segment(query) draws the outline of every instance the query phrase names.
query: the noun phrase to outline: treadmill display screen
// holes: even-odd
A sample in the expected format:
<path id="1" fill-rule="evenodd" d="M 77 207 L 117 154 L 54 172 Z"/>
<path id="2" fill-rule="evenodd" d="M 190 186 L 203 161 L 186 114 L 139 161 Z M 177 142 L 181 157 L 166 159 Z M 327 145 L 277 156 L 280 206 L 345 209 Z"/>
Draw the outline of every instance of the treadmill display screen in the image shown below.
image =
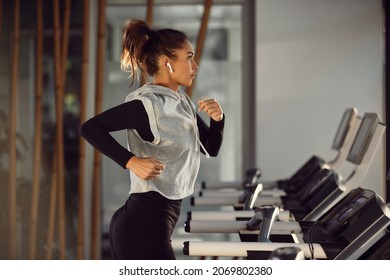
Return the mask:
<path id="1" fill-rule="evenodd" d="M 379 117 L 375 114 L 371 113 L 366 113 L 364 116 L 352 146 L 349 152 L 347 159 L 349 161 L 356 164 L 360 164 L 364 154 L 365 154 L 367 147 L 368 149 L 368 144 L 372 137 L 379 121 Z"/>
<path id="2" fill-rule="evenodd" d="M 351 125 L 351 122 L 356 115 L 356 109 L 352 108 L 345 111 L 343 115 L 342 120 L 339 126 L 336 134 L 332 144 L 332 148 L 336 150 L 339 150 L 342 146 L 345 140 L 345 138 L 349 129 Z"/>

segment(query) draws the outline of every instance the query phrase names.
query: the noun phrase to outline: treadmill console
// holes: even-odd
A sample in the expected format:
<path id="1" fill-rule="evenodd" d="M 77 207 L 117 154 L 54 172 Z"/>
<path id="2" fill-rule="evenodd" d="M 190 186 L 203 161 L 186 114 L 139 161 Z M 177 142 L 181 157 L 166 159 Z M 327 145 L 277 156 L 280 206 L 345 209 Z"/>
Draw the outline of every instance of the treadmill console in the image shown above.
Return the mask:
<path id="1" fill-rule="evenodd" d="M 365 113 L 355 138 L 348 155 L 347 160 L 355 164 L 360 164 L 367 149 L 379 122 L 379 118 L 377 114 L 373 113 Z"/>
<path id="2" fill-rule="evenodd" d="M 342 147 L 349 129 L 350 129 L 354 120 L 357 116 L 357 109 L 355 108 L 350 108 L 345 111 L 343 115 L 334 139 L 332 143 L 332 147 L 334 150 L 338 150 Z"/>

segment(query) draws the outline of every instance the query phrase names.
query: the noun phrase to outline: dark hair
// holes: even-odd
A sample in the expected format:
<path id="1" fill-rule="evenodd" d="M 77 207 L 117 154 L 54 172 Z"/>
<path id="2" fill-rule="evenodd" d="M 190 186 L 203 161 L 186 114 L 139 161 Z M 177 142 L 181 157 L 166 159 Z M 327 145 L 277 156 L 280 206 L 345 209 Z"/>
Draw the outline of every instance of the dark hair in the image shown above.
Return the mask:
<path id="1" fill-rule="evenodd" d="M 161 55 L 165 55 L 170 58 L 176 58 L 175 51 L 178 49 L 182 48 L 184 43 L 190 39 L 181 31 L 170 29 L 161 29 L 156 31 L 150 28 L 146 22 L 142 20 L 132 20 L 125 23 L 122 36 L 122 43 L 121 66 L 122 69 L 131 73 L 132 77 L 132 82 L 134 83 L 136 71 L 138 69 L 151 75 L 157 73 L 158 69 L 158 59 Z"/>

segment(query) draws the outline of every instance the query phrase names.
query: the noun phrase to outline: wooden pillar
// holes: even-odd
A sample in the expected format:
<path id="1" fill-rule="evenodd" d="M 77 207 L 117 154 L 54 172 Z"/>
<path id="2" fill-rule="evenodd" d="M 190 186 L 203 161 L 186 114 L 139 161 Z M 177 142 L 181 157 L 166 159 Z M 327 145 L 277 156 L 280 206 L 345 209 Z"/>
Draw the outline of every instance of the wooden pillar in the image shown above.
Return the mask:
<path id="1" fill-rule="evenodd" d="M 82 44 L 83 44 L 81 72 L 81 83 L 80 106 L 80 125 L 86 121 L 86 108 L 87 86 L 88 77 L 89 59 L 89 36 L 90 30 L 89 26 L 90 18 L 90 0 L 83 0 L 83 35 Z M 80 137 L 79 144 L 79 158 L 78 199 L 78 221 L 77 244 L 77 258 L 81 260 L 85 258 L 84 247 L 85 249 L 85 237 L 84 239 L 85 229 L 84 225 L 85 223 L 85 205 L 84 201 L 85 197 L 84 193 L 85 189 L 84 185 L 85 177 L 85 140 Z"/>
<path id="2" fill-rule="evenodd" d="M 47 243 L 47 250 L 46 259 L 52 259 L 52 245 L 54 237 L 57 207 L 58 207 L 58 225 L 59 247 L 59 259 L 66 259 L 66 222 L 65 199 L 65 183 L 64 172 L 65 174 L 64 157 L 63 124 L 63 102 L 66 77 L 66 64 L 68 49 L 71 0 L 66 0 L 64 14 L 64 26 L 62 32 L 62 43 L 61 41 L 60 18 L 60 9 L 59 0 L 53 0 L 53 18 L 54 40 L 54 69 L 56 101 L 55 107 L 56 109 L 56 138 L 54 146 L 51 192 L 49 207 L 49 219 Z"/>
<path id="3" fill-rule="evenodd" d="M 69 43 L 70 16 L 71 8 L 71 0 L 65 0 L 64 15 L 64 21 L 62 31 L 62 39 L 60 47 L 59 74 L 59 80 L 60 86 L 57 99 L 58 113 L 57 117 L 61 119 L 57 124 L 57 135 L 60 140 L 59 144 L 58 173 L 58 208 L 58 216 L 60 255 L 60 259 L 66 259 L 66 235 L 67 231 L 66 222 L 66 206 L 65 202 L 66 198 L 65 193 L 65 169 L 64 158 L 65 152 L 64 148 L 63 133 L 64 124 L 63 119 L 63 108 L 66 85 L 66 78 L 67 62 Z"/>
<path id="4" fill-rule="evenodd" d="M 54 180 L 56 197 L 52 197 L 57 201 L 59 193 L 63 187 L 62 187 L 64 179 L 63 168 L 63 138 L 62 129 L 63 125 L 62 112 L 63 111 L 62 104 L 62 97 L 61 72 L 60 35 L 60 27 L 59 0 L 53 0 L 53 18 L 54 40 L 53 48 L 54 50 L 54 68 L 56 104 L 55 103 L 56 113 L 56 127 L 55 148 L 55 152 L 53 155 L 53 167 L 55 166 L 56 170 L 53 168 L 53 174 L 56 175 Z M 58 204 L 52 201 L 56 207 Z M 54 169 L 56 172 L 54 174 Z M 59 238 L 61 239 L 61 235 Z"/>
<path id="5" fill-rule="evenodd" d="M 0 0 L 0 47 L 1 45 L 1 34 L 3 18 L 3 0 Z M 0 249 L 3 248 L 3 247 L 5 244 L 6 243 L 5 238 L 2 237 L 6 235 L 9 233 L 6 233 L 0 232 Z M 3 193 L 3 190 L 7 187 L 3 185 L 5 184 L 0 184 L 0 193 Z M 3 188 L 4 186 L 4 189 Z"/>
<path id="6" fill-rule="evenodd" d="M 58 233 L 59 235 L 60 259 L 65 259 L 66 251 L 66 224 L 65 201 L 65 195 L 64 172 L 65 174 L 64 157 L 63 124 L 63 103 L 66 75 L 66 62 L 68 46 L 70 11 L 70 0 L 66 0 L 65 4 L 64 19 L 64 26 L 62 34 L 62 45 L 61 47 L 60 18 L 60 13 L 59 0 L 53 0 L 54 44 L 54 61 L 56 104 L 56 144 L 57 173 L 57 179 L 56 181 L 58 185 L 57 189 L 58 199 L 58 227 L 59 225 Z"/>
<path id="7" fill-rule="evenodd" d="M 152 26 L 153 20 L 154 4 L 154 0 L 148 0 L 147 3 L 147 9 L 146 20 L 149 25 Z"/>
<path id="8" fill-rule="evenodd" d="M 51 261 L 53 253 L 53 246 L 55 226 L 55 221 L 57 209 L 56 204 L 58 188 L 57 179 L 58 168 L 57 151 L 57 144 L 55 142 L 53 152 L 53 162 L 51 178 L 50 190 L 50 194 L 48 214 L 47 242 L 46 249 L 46 259 Z"/>
<path id="9" fill-rule="evenodd" d="M 33 179 L 32 185 L 31 204 L 30 230 L 29 243 L 29 256 L 31 260 L 36 259 L 37 232 L 37 228 L 39 208 L 39 199 L 41 167 L 42 137 L 42 105 L 43 61 L 42 59 L 43 55 L 43 9 L 42 0 L 37 0 L 37 24 L 36 47 L 35 77 L 35 122 L 34 129 L 35 135 L 34 140 Z"/>
<path id="10" fill-rule="evenodd" d="M 3 7 L 3 2 L 4 1 L 0 0 L 0 43 L 1 41 L 2 27 L 2 23 Z"/>
<path id="11" fill-rule="evenodd" d="M 212 0 L 205 0 L 204 5 L 204 11 L 200 28 L 198 35 L 197 42 L 194 59 L 198 64 L 199 66 L 201 58 L 205 40 L 206 35 L 207 31 L 207 27 L 210 13 L 212 4 Z M 194 79 L 192 84 L 186 91 L 190 98 L 192 97 L 192 93 L 195 86 L 195 83 L 196 79 Z"/>
<path id="12" fill-rule="evenodd" d="M 12 44 L 11 83 L 10 109 L 9 140 L 9 178 L 8 182 L 9 186 L 9 259 L 17 259 L 17 230 L 16 226 L 17 220 L 17 182 L 16 165 L 17 149 L 16 145 L 17 107 L 19 84 L 19 59 L 20 37 L 20 0 L 14 0 L 14 20 Z"/>
<path id="13" fill-rule="evenodd" d="M 91 259 L 100 259 L 100 242 L 101 238 L 100 231 L 100 207 L 101 209 L 100 200 L 100 188 L 101 156 L 100 152 L 95 149 L 94 152 L 93 171 L 92 186 L 92 210 L 91 233 Z M 102 110 L 104 70 L 105 50 L 105 37 L 106 17 L 105 13 L 106 5 L 106 0 L 99 0 L 98 9 L 98 31 L 97 54 L 96 77 L 96 85 L 95 108 L 95 115 L 99 114 Z"/>
<path id="14" fill-rule="evenodd" d="M 150 27 L 151 26 L 153 25 L 153 16 L 154 4 L 154 0 L 148 0 L 147 2 L 147 6 L 146 21 Z M 148 74 L 144 72 L 142 72 L 141 81 L 141 86 L 145 84 L 147 82 L 148 78 Z"/>

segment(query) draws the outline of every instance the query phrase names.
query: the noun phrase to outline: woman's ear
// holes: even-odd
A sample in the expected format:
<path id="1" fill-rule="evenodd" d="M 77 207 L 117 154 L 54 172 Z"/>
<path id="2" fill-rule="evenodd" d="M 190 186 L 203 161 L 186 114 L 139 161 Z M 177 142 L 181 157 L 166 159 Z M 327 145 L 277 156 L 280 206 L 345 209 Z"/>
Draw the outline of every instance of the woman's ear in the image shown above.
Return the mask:
<path id="1" fill-rule="evenodd" d="M 172 64 L 171 66 L 170 61 L 168 57 L 166 56 L 164 56 L 162 60 L 163 64 L 163 68 L 164 66 L 166 70 L 167 69 L 170 73 L 173 73 Z"/>

